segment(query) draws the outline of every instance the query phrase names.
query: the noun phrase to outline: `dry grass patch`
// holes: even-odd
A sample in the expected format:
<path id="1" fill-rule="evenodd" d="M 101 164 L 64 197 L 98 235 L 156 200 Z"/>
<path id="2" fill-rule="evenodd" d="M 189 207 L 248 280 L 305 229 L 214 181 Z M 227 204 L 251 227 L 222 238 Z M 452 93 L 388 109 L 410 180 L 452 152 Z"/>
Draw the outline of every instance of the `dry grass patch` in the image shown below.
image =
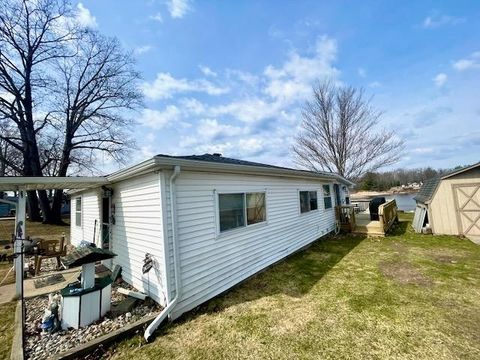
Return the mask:
<path id="1" fill-rule="evenodd" d="M 10 355 L 14 332 L 16 302 L 11 302 L 6 304 L 0 305 L 0 360 L 6 359 L 10 359 Z"/>
<path id="2" fill-rule="evenodd" d="M 413 284 L 422 286 L 426 286 L 431 285 L 432 281 L 409 263 L 404 261 L 391 261 L 387 262 L 381 262 L 379 265 L 380 270 L 385 276 L 398 282 L 402 284 Z"/>
<path id="3" fill-rule="evenodd" d="M 441 237 L 415 234 L 411 231 L 409 215 L 394 231 L 392 235 L 382 239 L 375 239 L 347 236 L 322 239 L 306 250 L 296 254 L 175 321 L 162 327 L 152 344 L 145 344 L 140 335 L 117 344 L 106 357 L 116 359 L 147 359 L 158 358 L 181 359 L 453 359 L 480 359 L 480 247 L 466 240 L 445 236 Z M 438 254 L 461 257 L 456 264 L 435 260 Z"/>

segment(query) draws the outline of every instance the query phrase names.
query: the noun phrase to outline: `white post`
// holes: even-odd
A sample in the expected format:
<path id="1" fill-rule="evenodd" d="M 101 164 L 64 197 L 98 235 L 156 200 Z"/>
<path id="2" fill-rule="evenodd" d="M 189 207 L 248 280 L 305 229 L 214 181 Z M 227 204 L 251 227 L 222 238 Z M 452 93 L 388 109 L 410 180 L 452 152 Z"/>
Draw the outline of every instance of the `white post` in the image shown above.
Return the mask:
<path id="1" fill-rule="evenodd" d="M 82 267 L 81 281 L 82 289 L 89 289 L 94 287 L 95 285 L 95 263 L 93 262 L 91 263 L 83 264 Z"/>
<path id="2" fill-rule="evenodd" d="M 15 253 L 18 254 L 15 258 L 16 290 L 16 295 L 18 299 L 21 295 L 23 276 L 23 259 L 22 248 L 23 240 L 26 238 L 25 233 L 26 207 L 26 191 L 23 189 L 19 189 L 18 194 L 18 198 L 16 210 L 15 223 L 15 230 L 14 240 L 15 238 L 14 249 Z"/>

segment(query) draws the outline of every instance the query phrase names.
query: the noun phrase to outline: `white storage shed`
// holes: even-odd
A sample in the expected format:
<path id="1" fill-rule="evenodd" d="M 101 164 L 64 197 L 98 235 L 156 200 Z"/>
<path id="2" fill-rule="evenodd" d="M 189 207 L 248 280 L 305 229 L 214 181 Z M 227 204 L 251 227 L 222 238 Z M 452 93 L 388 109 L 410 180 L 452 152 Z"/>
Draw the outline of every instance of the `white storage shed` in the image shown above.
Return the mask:
<path id="1" fill-rule="evenodd" d="M 425 182 L 415 198 L 417 204 L 413 224 L 415 231 L 421 232 L 423 227 L 428 223 L 434 234 L 440 234 L 463 235 L 475 240 L 480 240 L 480 163 L 453 171 L 440 177 L 433 178 Z"/>

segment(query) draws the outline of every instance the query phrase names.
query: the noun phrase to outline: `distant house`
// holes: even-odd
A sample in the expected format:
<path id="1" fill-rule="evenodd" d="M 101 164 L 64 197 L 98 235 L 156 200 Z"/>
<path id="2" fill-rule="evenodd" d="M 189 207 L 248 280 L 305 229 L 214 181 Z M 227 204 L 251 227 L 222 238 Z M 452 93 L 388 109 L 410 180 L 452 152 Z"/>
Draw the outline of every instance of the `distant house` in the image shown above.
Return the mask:
<path id="1" fill-rule="evenodd" d="M 480 237 L 480 162 L 479 163 L 454 171 L 442 176 L 433 178 L 425 181 L 419 192 L 414 199 L 416 200 L 416 209 L 413 224 L 415 231 L 420 232 L 425 225 L 429 224 L 434 234 L 445 234 L 464 235 L 470 237 Z"/>
<path id="2" fill-rule="evenodd" d="M 171 317 L 175 318 L 268 266 L 335 230 L 335 204 L 347 204 L 351 182 L 336 174 L 304 171 L 227 158 L 216 153 L 197 156 L 176 156 L 158 155 L 149 160 L 106 177 L 109 182 L 107 186 L 71 193 L 71 242 L 77 246 L 83 241 L 94 242 L 99 246 L 110 249 L 118 255 L 112 263 L 121 265 L 123 278 L 136 288 L 144 292 L 161 304 L 171 306 Z M 154 259 L 154 268 L 147 275 L 141 271 L 146 257 Z"/>

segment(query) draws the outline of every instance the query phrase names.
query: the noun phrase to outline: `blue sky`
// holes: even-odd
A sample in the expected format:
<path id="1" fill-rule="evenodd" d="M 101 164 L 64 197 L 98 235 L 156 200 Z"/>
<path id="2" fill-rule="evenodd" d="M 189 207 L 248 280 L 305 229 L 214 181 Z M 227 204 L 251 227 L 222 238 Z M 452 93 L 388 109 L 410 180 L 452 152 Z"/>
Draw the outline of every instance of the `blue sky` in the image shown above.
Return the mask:
<path id="1" fill-rule="evenodd" d="M 448 167 L 480 161 L 480 1 L 423 1 L 419 2 L 379 1 L 189 1 L 183 0 L 143 1 L 85 0 L 77 4 L 81 20 L 105 34 L 118 37 L 127 49 L 134 51 L 143 78 L 141 86 L 146 98 L 146 109 L 136 115 L 135 135 L 138 148 L 128 163 L 134 163 L 158 153 L 183 154 L 219 152 L 227 156 L 288 166 L 293 166 L 290 147 L 301 120 L 300 111 L 316 79 L 330 78 L 342 83 L 364 88 L 376 107 L 384 112 L 380 126 L 394 131 L 405 140 L 406 148 L 401 161 L 393 167 Z"/>

